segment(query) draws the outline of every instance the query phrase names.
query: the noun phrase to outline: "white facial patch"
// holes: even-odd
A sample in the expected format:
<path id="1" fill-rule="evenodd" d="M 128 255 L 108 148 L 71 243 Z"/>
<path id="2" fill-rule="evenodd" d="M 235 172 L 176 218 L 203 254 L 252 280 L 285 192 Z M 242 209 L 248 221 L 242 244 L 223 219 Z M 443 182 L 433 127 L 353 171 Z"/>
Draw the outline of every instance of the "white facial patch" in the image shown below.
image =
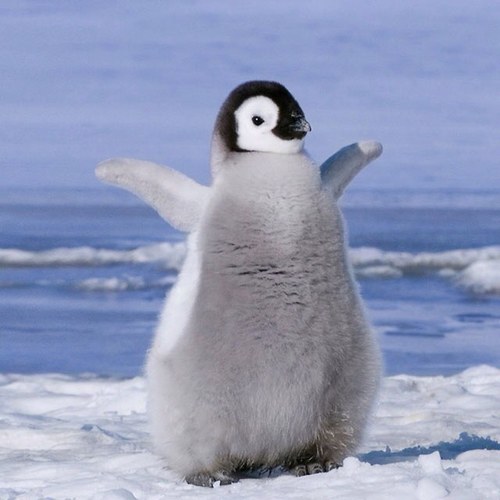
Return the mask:
<path id="1" fill-rule="evenodd" d="M 288 140 L 281 139 L 272 132 L 278 122 L 279 116 L 279 108 L 270 98 L 263 96 L 256 96 L 248 99 L 243 102 L 235 112 L 236 125 L 237 129 L 237 145 L 242 149 L 250 151 L 265 152 L 288 154 L 298 153 L 302 148 L 303 144 L 303 140 L 296 139 Z"/>

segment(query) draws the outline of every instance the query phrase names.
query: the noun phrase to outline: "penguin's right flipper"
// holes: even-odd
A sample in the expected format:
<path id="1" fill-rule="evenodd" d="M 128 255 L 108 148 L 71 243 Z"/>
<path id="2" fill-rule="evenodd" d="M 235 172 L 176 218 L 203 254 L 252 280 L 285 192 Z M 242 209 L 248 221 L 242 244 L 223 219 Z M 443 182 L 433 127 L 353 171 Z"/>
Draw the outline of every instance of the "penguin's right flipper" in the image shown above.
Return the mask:
<path id="1" fill-rule="evenodd" d="M 375 141 L 363 141 L 346 146 L 327 159 L 320 167 L 322 182 L 323 186 L 331 190 L 335 199 L 339 199 L 345 188 L 362 168 L 382 154 L 383 149 L 381 144 Z"/>
<path id="2" fill-rule="evenodd" d="M 172 169 L 147 161 L 123 158 L 115 158 L 100 162 L 96 168 L 96 175 L 101 181 L 121 187 L 135 194 L 157 211 L 160 216 L 175 228 L 181 231 L 189 232 L 195 227 L 200 219 L 210 191 L 209 187 L 199 184 L 190 178 Z"/>

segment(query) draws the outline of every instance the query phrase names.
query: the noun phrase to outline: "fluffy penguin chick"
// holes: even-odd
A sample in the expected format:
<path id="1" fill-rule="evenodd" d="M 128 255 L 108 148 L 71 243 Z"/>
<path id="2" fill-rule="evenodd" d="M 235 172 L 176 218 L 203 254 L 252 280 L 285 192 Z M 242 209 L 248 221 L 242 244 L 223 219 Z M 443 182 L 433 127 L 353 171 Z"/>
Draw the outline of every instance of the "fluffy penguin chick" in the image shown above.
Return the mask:
<path id="1" fill-rule="evenodd" d="M 190 483 L 209 486 L 219 479 L 223 485 L 237 480 L 236 472 L 248 468 L 283 466 L 295 469 L 298 475 L 322 471 L 337 466 L 358 447 L 379 381 L 379 353 L 366 318 L 347 259 L 342 218 L 335 200 L 354 173 L 343 173 L 343 184 L 333 189 L 323 181 L 320 169 L 302 152 L 304 138 L 310 127 L 297 101 L 280 83 L 257 81 L 238 86 L 226 99 L 215 122 L 212 153 L 213 185 L 199 219 L 188 239 L 188 254 L 178 280 L 166 303 L 147 362 L 150 414 L 154 444 L 171 468 L 181 473 Z"/>

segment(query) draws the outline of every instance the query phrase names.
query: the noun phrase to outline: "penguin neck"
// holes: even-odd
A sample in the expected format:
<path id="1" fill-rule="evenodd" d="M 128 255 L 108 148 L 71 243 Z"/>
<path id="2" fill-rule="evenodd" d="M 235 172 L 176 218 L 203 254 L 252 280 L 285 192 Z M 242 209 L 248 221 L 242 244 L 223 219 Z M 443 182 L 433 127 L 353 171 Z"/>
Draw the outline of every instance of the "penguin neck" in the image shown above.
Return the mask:
<path id="1" fill-rule="evenodd" d="M 289 154 L 254 152 L 245 152 L 241 153 L 233 152 L 227 154 L 224 161 L 220 163 L 214 182 L 216 189 L 228 190 L 230 192 L 248 191 L 265 193 L 269 196 L 292 196 L 301 193 L 320 190 L 320 180 L 319 169 L 304 153 Z"/>
<path id="2" fill-rule="evenodd" d="M 277 169 L 284 168 L 290 168 L 290 164 L 312 164 L 311 160 L 303 148 L 299 152 L 292 154 L 278 153 L 256 152 L 252 151 L 248 152 L 234 152 L 229 150 L 223 139 L 217 131 L 215 131 L 212 138 L 210 163 L 212 178 L 214 179 L 223 171 L 235 164 L 244 165 L 251 159 L 250 168 L 255 169 L 255 166 L 263 163 L 264 165 L 269 164 L 274 165 Z M 269 176 L 269 170 L 267 172 Z"/>
<path id="3" fill-rule="evenodd" d="M 212 178 L 215 178 L 221 169 L 227 158 L 230 153 L 222 138 L 219 133 L 215 132 L 213 134 L 211 146 L 211 156 L 210 163 Z"/>

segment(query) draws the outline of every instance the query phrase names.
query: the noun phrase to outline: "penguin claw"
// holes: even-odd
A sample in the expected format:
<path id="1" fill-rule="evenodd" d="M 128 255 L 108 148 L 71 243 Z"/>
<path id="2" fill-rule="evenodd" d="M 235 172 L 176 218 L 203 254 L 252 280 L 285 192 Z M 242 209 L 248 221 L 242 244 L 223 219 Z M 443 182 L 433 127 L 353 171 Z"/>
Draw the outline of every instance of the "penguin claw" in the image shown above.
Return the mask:
<path id="1" fill-rule="evenodd" d="M 328 461 L 323 464 L 316 462 L 311 463 L 307 464 L 301 464 L 294 467 L 294 472 L 297 477 L 325 472 L 328 472 L 339 467 L 339 465 L 334 462 Z"/>
<path id="2" fill-rule="evenodd" d="M 239 481 L 240 480 L 236 477 L 224 472 L 217 472 L 213 474 L 202 472 L 203 473 L 192 474 L 185 477 L 186 482 L 193 485 L 203 487 L 213 488 L 215 482 L 219 481 L 221 486 L 225 486 Z"/>
<path id="3" fill-rule="evenodd" d="M 224 486 L 232 484 L 238 482 L 239 480 L 238 478 L 230 477 L 226 477 L 222 479 L 219 479 L 221 487 L 222 486 Z"/>
<path id="4" fill-rule="evenodd" d="M 304 476 L 308 474 L 307 470 L 306 465 L 302 464 L 300 465 L 295 466 L 294 471 L 296 476 L 299 477 Z"/>
<path id="5" fill-rule="evenodd" d="M 321 464 L 317 463 L 312 463 L 307 465 L 307 472 L 309 475 L 314 474 L 320 473 L 324 472 L 324 468 Z"/>
<path id="6" fill-rule="evenodd" d="M 341 466 L 335 462 L 331 461 L 327 461 L 324 465 L 324 471 L 327 472 L 331 471 L 332 470 L 337 469 Z"/>
<path id="7" fill-rule="evenodd" d="M 196 474 L 193 474 L 185 477 L 186 482 L 193 485 L 198 486 L 212 488 L 214 481 L 214 477 L 206 473 L 200 473 Z"/>

